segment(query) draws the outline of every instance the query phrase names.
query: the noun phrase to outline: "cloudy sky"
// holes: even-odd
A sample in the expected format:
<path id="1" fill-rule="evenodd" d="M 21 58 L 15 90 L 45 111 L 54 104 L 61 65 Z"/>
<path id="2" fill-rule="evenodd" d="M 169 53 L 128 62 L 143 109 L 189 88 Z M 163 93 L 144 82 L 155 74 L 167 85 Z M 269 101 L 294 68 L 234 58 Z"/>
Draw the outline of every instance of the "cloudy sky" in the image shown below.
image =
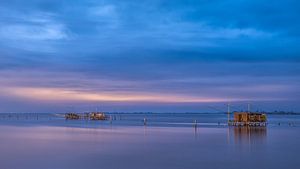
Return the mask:
<path id="1" fill-rule="evenodd" d="M 226 110 L 225 103 L 230 102 L 238 109 L 246 108 L 246 103 L 251 102 L 256 110 L 287 110 L 300 111 L 300 21 L 300 2 L 295 0 L 131 0 L 20 0 L 0 1 L 0 112 L 63 112 L 73 109 L 79 111 L 99 107 L 104 111 L 192 111 L 196 112 L 209 111 L 209 107 L 217 107 Z"/>

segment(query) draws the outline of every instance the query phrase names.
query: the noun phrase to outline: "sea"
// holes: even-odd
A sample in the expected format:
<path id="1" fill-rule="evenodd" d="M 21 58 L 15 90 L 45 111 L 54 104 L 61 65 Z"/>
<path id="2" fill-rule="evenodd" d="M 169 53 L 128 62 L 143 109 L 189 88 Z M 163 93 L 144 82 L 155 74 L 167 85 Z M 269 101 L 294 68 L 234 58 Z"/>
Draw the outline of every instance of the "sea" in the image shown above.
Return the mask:
<path id="1" fill-rule="evenodd" d="M 228 117 L 226 113 L 107 113 L 109 120 L 102 121 L 78 120 L 65 120 L 64 114 L 44 113 L 1 113 L 0 118 L 0 169 L 201 169 L 268 169 L 299 168 L 300 164 L 299 156 L 300 150 L 300 115 L 274 114 L 268 114 L 268 123 L 266 127 L 235 127 L 227 125 Z"/>

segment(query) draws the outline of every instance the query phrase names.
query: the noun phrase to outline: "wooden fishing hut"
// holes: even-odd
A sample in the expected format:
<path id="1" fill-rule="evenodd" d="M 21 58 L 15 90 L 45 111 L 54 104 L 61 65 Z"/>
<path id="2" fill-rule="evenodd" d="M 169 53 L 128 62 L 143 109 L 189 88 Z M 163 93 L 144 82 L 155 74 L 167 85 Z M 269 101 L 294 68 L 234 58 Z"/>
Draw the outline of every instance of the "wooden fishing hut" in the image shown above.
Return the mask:
<path id="1" fill-rule="evenodd" d="M 266 126 L 267 122 L 267 118 L 266 114 L 262 113 L 244 112 L 234 112 L 234 119 L 229 121 L 229 125 L 236 126 Z"/>

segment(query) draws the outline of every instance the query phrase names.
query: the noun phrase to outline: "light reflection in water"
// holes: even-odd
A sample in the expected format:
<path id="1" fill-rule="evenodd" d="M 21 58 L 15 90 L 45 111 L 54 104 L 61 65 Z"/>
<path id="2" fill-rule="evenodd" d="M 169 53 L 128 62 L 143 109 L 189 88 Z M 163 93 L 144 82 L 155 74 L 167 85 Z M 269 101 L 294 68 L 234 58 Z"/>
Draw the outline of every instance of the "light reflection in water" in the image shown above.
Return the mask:
<path id="1" fill-rule="evenodd" d="M 234 138 L 234 143 L 237 144 L 261 144 L 265 143 L 267 136 L 267 127 L 254 127 L 244 126 L 242 127 L 229 127 L 228 130 L 228 135 L 233 138 Z"/>
<path id="2" fill-rule="evenodd" d="M 222 168 L 227 169 L 252 168 L 260 169 L 265 168 L 279 169 L 282 168 L 297 168 L 299 160 L 295 160 L 299 151 L 299 128 L 277 130 L 277 128 L 268 128 L 268 136 L 267 133 L 267 128 L 253 127 L 200 127 L 196 128 L 164 127 L 152 127 L 148 126 L 128 127 L 96 128 L 41 127 L 21 127 L 1 126 L 0 131 L 0 168 L 6 169 L 60 169 L 86 169 L 116 169 L 120 168 L 127 169 L 137 168 L 142 169 L 166 169 L 199 168 L 199 166 L 208 169 Z M 230 144 L 226 143 L 226 136 L 229 136 Z M 289 158 L 284 158 L 292 153 L 294 155 Z M 284 167 L 282 167 L 282 160 L 284 160 Z M 280 152 L 275 155 L 274 152 Z"/>
<path id="3" fill-rule="evenodd" d="M 194 127 L 194 137 L 196 141 L 198 138 L 198 127 Z"/>

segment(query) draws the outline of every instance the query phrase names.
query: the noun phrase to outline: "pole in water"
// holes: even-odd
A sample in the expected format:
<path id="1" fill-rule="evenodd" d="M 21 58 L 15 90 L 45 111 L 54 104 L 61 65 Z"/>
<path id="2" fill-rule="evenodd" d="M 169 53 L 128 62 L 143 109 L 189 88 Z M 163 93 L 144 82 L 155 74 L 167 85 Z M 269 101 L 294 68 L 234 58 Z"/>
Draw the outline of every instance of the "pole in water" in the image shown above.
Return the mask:
<path id="1" fill-rule="evenodd" d="M 194 128 L 197 128 L 197 120 L 194 120 Z"/>
<path id="2" fill-rule="evenodd" d="M 145 118 L 144 118 L 144 125 L 145 127 L 147 123 L 147 119 Z"/>

